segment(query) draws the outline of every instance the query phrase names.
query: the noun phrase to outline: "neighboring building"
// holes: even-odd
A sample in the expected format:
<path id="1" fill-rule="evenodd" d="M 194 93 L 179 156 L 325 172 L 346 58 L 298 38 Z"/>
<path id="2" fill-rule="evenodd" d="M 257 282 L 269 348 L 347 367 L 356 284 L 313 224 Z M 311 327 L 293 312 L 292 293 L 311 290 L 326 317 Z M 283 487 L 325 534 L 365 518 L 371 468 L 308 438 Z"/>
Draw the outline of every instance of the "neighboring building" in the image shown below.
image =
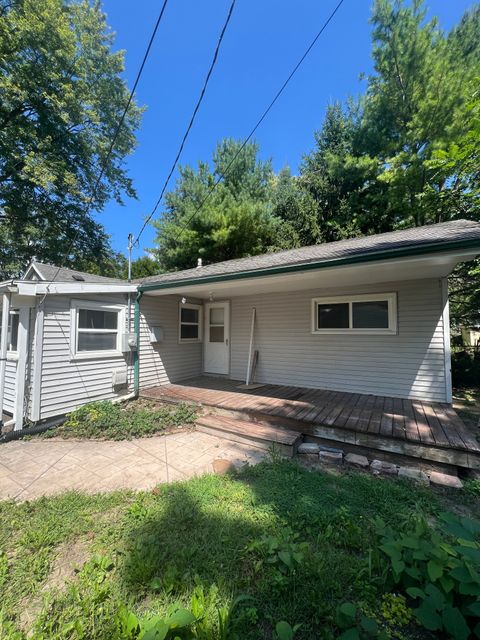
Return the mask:
<path id="1" fill-rule="evenodd" d="M 475 347 L 480 348 L 480 327 L 462 327 L 461 330 L 462 341 L 464 346 L 471 347 Z"/>
<path id="2" fill-rule="evenodd" d="M 447 276 L 457 263 L 473 259 L 480 251 L 480 223 L 457 221 L 213 264 L 184 271 L 156 276 L 132 284 L 61 269 L 52 284 L 57 268 L 33 263 L 23 279 L 0 284 L 4 303 L 4 325 L 9 318 L 7 366 L 0 370 L 0 393 L 4 381 L 4 412 L 14 415 L 17 428 L 25 418 L 35 422 L 62 414 L 88 401 L 104 398 L 113 399 L 132 392 L 205 374 L 245 380 L 252 350 L 258 352 L 256 382 L 451 403 L 451 388 Z M 129 340 L 126 320 L 129 295 L 135 298 L 135 325 L 139 338 L 138 356 Z"/>
<path id="3" fill-rule="evenodd" d="M 2 333 L 0 348 L 0 405 L 3 404 L 4 424 L 14 423 L 15 429 L 21 428 L 26 421 L 35 422 L 63 415 L 81 405 L 94 400 L 119 398 L 126 395 L 131 384 L 131 348 L 128 343 L 128 296 L 135 296 L 136 286 L 121 281 L 39 263 L 33 261 L 21 280 L 12 280 L 0 284 L 3 326 L 8 325 L 8 330 Z"/>

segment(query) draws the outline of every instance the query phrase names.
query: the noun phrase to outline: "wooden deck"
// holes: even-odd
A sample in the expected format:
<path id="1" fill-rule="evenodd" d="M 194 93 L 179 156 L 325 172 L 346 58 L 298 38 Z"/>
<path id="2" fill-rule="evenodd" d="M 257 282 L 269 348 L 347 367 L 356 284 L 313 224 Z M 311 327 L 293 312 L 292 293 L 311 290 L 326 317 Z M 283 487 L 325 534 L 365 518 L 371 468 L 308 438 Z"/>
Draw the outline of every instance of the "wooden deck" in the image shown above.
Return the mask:
<path id="1" fill-rule="evenodd" d="M 355 442 L 360 441 L 366 446 L 375 441 L 380 442 L 391 441 L 431 448 L 468 453 L 480 459 L 480 443 L 452 408 L 447 404 L 369 395 L 266 384 L 254 389 L 241 389 L 241 382 L 227 379 L 203 376 L 176 384 L 171 384 L 142 391 L 141 395 L 146 398 L 191 402 L 235 412 L 280 419 L 288 426 L 300 425 L 300 430 L 307 435 L 325 435 L 343 432 L 343 440 L 349 441 L 345 433 L 356 433 Z M 408 456 L 411 448 L 405 447 L 405 452 Z"/>

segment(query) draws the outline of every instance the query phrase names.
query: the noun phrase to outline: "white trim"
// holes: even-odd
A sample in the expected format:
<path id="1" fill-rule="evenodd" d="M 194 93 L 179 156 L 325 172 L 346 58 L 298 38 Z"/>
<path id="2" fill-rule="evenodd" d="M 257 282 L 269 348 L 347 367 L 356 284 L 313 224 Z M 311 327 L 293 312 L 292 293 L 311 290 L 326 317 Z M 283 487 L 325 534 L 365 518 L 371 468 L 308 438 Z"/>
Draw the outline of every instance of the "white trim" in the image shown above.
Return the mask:
<path id="1" fill-rule="evenodd" d="M 0 416 L 0 420 L 2 419 L 5 389 L 6 361 L 8 341 L 7 335 L 8 327 L 8 321 L 10 309 L 10 294 L 6 293 L 3 293 L 2 298 L 2 311 L 0 331 L 0 410 L 2 413 Z"/>
<path id="2" fill-rule="evenodd" d="M 83 294 L 108 293 L 116 294 L 119 293 L 133 293 L 137 291 L 138 285 L 125 283 L 112 283 L 112 284 L 79 282 L 65 283 L 52 283 L 33 281 L 15 281 L 20 295 L 42 295 L 47 294 L 52 295 L 56 294 L 60 295 L 73 294 L 79 295 Z"/>
<path id="3" fill-rule="evenodd" d="M 14 430 L 20 430 L 23 426 L 26 373 L 28 350 L 28 335 L 30 312 L 30 307 L 21 307 L 19 311 L 18 349 L 18 358 L 16 374 L 16 393 L 14 409 L 14 421 L 15 423 Z"/>
<path id="4" fill-rule="evenodd" d="M 191 303 L 182 303 L 180 300 L 179 304 L 178 321 L 178 344 L 189 343 L 202 343 L 202 333 L 203 329 L 202 316 L 202 309 L 203 305 Z M 187 308 L 194 309 L 198 311 L 198 323 L 188 322 L 182 322 L 181 317 L 181 312 L 183 308 Z M 199 327 L 198 328 L 198 338 L 181 338 L 181 325 L 195 326 Z"/>
<path id="5" fill-rule="evenodd" d="M 41 414 L 41 381 L 43 354 L 43 338 L 44 316 L 44 306 L 42 302 L 36 309 L 35 328 L 34 344 L 33 365 L 32 381 L 31 418 L 33 422 L 40 420 Z"/>
<path id="6" fill-rule="evenodd" d="M 31 263 L 27 269 L 23 277 L 23 279 L 27 280 L 32 270 L 36 273 L 39 278 L 40 281 L 45 281 L 45 279 L 37 267 L 32 263 Z"/>
<path id="7" fill-rule="evenodd" d="M 394 292 L 378 293 L 354 295 L 334 296 L 313 298 L 311 302 L 311 334 L 317 334 L 380 335 L 395 335 L 398 331 L 397 308 L 397 294 Z M 353 303 L 358 302 L 375 302 L 378 301 L 386 301 L 388 304 L 388 328 L 353 328 Z M 348 304 L 349 308 L 349 328 L 318 328 L 318 304 L 334 304 L 339 303 Z"/>
<path id="8" fill-rule="evenodd" d="M 123 357 L 122 346 L 122 333 L 125 333 L 125 305 L 106 303 L 84 300 L 71 300 L 70 315 L 70 349 L 72 360 L 97 359 L 102 358 Z M 117 330 L 95 330 L 96 333 L 117 333 L 116 345 L 116 349 L 110 350 L 84 351 L 77 351 L 78 321 L 78 311 L 81 309 L 107 311 L 118 313 Z"/>
<path id="9" fill-rule="evenodd" d="M 452 403 L 452 388 L 451 365 L 450 325 L 449 303 L 448 290 L 448 278 L 442 278 L 441 281 L 442 307 L 442 325 L 444 344 L 444 355 L 445 377 L 445 383 L 446 403 Z"/>

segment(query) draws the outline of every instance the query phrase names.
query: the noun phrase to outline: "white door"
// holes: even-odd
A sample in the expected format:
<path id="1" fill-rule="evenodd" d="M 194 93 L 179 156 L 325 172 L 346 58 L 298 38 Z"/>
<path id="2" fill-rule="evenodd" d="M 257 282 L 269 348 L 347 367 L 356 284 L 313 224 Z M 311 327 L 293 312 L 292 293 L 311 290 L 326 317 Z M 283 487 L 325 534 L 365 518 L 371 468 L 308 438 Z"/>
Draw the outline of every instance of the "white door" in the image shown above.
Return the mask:
<path id="1" fill-rule="evenodd" d="M 230 327 L 230 306 L 229 302 L 220 302 L 218 303 L 207 303 L 205 306 L 205 315 L 204 358 L 204 370 L 206 373 L 229 374 L 230 346 L 229 347 Z"/>

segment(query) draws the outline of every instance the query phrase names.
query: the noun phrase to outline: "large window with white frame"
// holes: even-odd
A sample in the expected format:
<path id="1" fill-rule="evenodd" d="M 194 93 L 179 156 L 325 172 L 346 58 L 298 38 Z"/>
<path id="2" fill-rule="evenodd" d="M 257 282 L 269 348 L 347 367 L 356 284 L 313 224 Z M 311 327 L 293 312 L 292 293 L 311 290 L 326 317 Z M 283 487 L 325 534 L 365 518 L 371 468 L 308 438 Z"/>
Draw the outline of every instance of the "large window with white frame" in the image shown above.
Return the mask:
<path id="1" fill-rule="evenodd" d="M 71 308 L 71 334 L 72 352 L 75 357 L 106 357 L 114 355 L 121 355 L 121 335 L 124 330 L 125 320 L 125 310 L 123 305 L 119 305 L 95 302 L 73 301 Z"/>
<path id="2" fill-rule="evenodd" d="M 312 333 L 319 334 L 393 334 L 397 333 L 397 300 L 396 293 L 384 293 L 380 294 L 370 294 L 316 298 L 312 299 Z"/>
<path id="3" fill-rule="evenodd" d="M 197 304 L 187 303 L 180 303 L 179 308 L 179 342 L 200 342 L 202 338 L 202 306 Z"/>

